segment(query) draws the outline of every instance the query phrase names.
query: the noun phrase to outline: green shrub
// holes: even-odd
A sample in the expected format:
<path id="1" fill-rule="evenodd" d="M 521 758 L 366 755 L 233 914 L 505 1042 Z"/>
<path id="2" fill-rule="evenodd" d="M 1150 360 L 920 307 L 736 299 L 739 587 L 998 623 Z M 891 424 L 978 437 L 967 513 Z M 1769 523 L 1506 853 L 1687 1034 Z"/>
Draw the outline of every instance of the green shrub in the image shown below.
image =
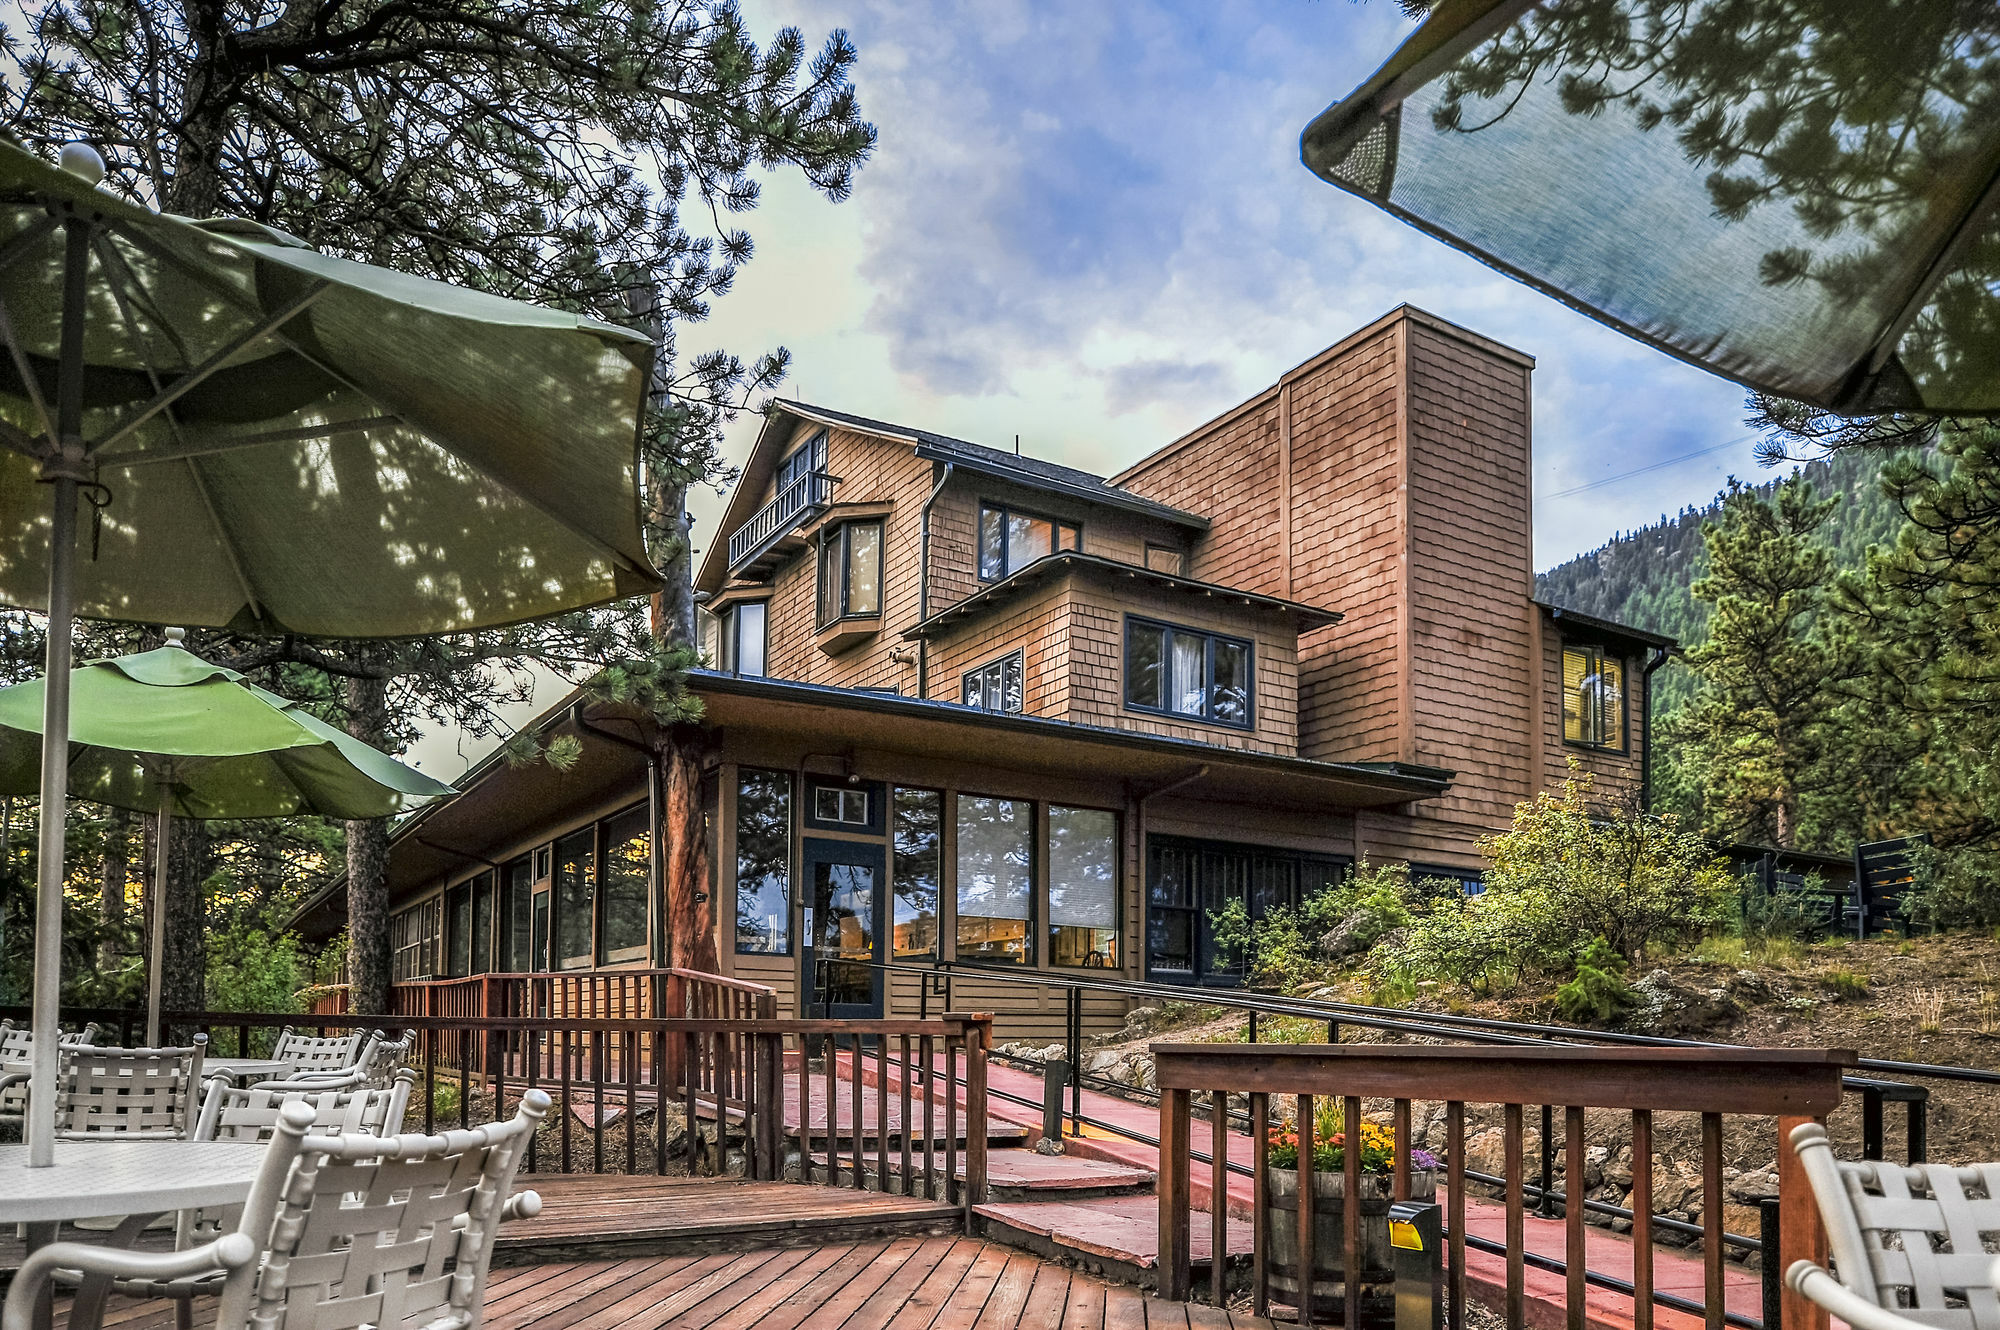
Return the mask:
<path id="1" fill-rule="evenodd" d="M 1344 935 L 1349 952 L 1360 955 L 1384 937 L 1408 925 L 1412 917 L 1407 903 L 1414 893 L 1407 864 L 1395 863 L 1372 868 L 1365 862 L 1291 907 L 1275 908 L 1253 921 L 1244 900 L 1234 897 L 1208 916 L 1219 954 L 1231 968 L 1241 968 L 1252 986 L 1279 989 L 1292 988 L 1321 974 L 1335 958 L 1325 953 L 1324 943 L 1337 933 Z"/>
<path id="2" fill-rule="evenodd" d="M 1563 788 L 1518 805 L 1509 832 L 1480 842 L 1489 862 L 1483 894 L 1465 899 L 1441 897 L 1420 908 L 1400 941 L 1376 962 L 1386 969 L 1485 988 L 1524 975 L 1566 976 L 1573 972 L 1577 938 L 1602 938 L 1611 952 L 1643 961 L 1648 954 L 1695 943 L 1734 914 L 1736 884 L 1726 865 L 1700 836 L 1680 832 L 1675 818 L 1614 810 L 1607 816 L 1590 806 L 1591 779 L 1574 761 Z"/>
<path id="3" fill-rule="evenodd" d="M 1838 998 L 1850 1000 L 1861 1000 L 1870 996 L 1870 982 L 1868 976 L 1845 968 L 1835 967 L 1821 973 L 1820 978 L 1823 985 Z"/>
<path id="4" fill-rule="evenodd" d="M 210 934 L 206 941 L 206 991 L 209 1008 L 219 1011 L 290 1013 L 303 1010 L 299 992 L 309 984 L 310 973 L 293 934 L 273 933 L 245 924 L 236 924 Z"/>
<path id="5" fill-rule="evenodd" d="M 1582 1023 L 1605 1024 L 1617 1019 L 1638 1004 L 1639 999 L 1624 978 L 1627 967 L 1625 959 L 1612 950 L 1603 937 L 1592 940 L 1578 955 L 1575 976 L 1556 990 L 1556 1007 L 1564 1018 Z"/>
<path id="6" fill-rule="evenodd" d="M 1903 896 L 1899 911 L 1905 926 L 1936 929 L 1985 928 L 2000 925 L 2000 870 L 1996 870 L 1993 856 L 1961 851 L 1942 850 L 1927 844 L 1912 846 L 1911 863 L 1914 886 Z"/>
<path id="7" fill-rule="evenodd" d="M 1824 878 L 1816 872 L 1808 875 L 1804 891 L 1770 891 L 1745 889 L 1742 901 L 1742 927 L 1745 938 L 1781 942 L 1810 942 L 1819 940 L 1827 934 L 1829 923 L 1823 903 Z"/>
<path id="8" fill-rule="evenodd" d="M 461 1094 L 459 1085 L 453 1081 L 440 1079 L 434 1083 L 431 1096 L 433 1117 L 436 1122 L 442 1123 L 449 1119 L 455 1119 L 460 1107 Z"/>

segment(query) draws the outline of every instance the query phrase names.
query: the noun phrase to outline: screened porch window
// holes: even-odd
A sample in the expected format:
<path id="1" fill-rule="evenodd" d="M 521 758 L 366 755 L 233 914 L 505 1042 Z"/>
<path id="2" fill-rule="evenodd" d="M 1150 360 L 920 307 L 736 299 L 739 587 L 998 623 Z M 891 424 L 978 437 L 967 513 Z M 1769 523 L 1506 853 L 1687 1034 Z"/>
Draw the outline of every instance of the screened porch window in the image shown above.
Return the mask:
<path id="1" fill-rule="evenodd" d="M 602 935 L 599 956 L 600 964 L 646 958 L 648 905 L 650 890 L 650 846 L 648 806 L 641 804 L 616 815 L 604 823 L 604 863 L 600 878 L 600 906 L 602 913 Z"/>
<path id="2" fill-rule="evenodd" d="M 1033 901 L 1033 805 L 1030 801 L 963 795 L 957 798 L 957 958 L 1031 965 L 1034 956 L 1030 929 Z"/>
<path id="3" fill-rule="evenodd" d="M 595 868 L 595 827 L 587 827 L 556 841 L 554 871 L 556 964 L 563 968 L 585 967 L 591 964 L 593 924 L 592 920 Z"/>
<path id="4" fill-rule="evenodd" d="M 893 797 L 893 880 L 894 906 L 892 952 L 894 959 L 936 956 L 938 947 L 938 918 L 941 872 L 942 794 L 933 790 L 896 788 Z"/>
<path id="5" fill-rule="evenodd" d="M 502 872 L 500 965 L 505 972 L 524 973 L 534 969 L 532 950 L 532 922 L 533 878 L 531 857 L 525 855 L 508 864 Z"/>
<path id="6" fill-rule="evenodd" d="M 1105 810 L 1049 805 L 1047 812 L 1047 837 L 1049 885 L 1049 933 L 1053 965 L 1113 969 L 1120 965 L 1118 903 L 1118 816 Z"/>
<path id="7" fill-rule="evenodd" d="M 1564 742 L 1582 746 L 1621 750 L 1626 747 L 1625 716 L 1624 661 L 1596 645 L 1565 644 L 1562 653 Z"/>
<path id="8" fill-rule="evenodd" d="M 740 767 L 735 811 L 736 869 L 736 914 L 735 949 L 738 954 L 786 955 L 790 952 L 789 870 L 792 833 L 792 779 L 788 772 Z"/>

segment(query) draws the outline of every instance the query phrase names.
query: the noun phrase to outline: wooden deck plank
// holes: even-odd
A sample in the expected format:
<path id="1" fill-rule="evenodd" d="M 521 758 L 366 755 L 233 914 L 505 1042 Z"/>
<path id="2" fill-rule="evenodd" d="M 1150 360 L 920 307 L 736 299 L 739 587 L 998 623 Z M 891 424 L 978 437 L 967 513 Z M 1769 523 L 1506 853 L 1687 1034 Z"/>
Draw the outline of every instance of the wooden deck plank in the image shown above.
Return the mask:
<path id="1" fill-rule="evenodd" d="M 1038 1274 L 1041 1262 L 1036 1256 L 1025 1252 L 1016 1252 L 1010 1255 L 975 1324 L 976 1330 L 1007 1330 L 1019 1324 L 1021 1313 Z"/>
<path id="2" fill-rule="evenodd" d="M 960 1285 L 986 1245 L 977 1238 L 962 1238 L 954 1240 L 951 1248 L 900 1309 L 893 1313 L 883 1330 L 929 1330 Z"/>
<path id="3" fill-rule="evenodd" d="M 774 1251 L 766 1249 L 745 1253 L 745 1259 L 755 1262 L 755 1268 L 748 1273 L 741 1275 L 675 1314 L 671 1322 L 682 1330 L 701 1330 L 719 1317 L 757 1294 L 814 1255 L 815 1248 L 793 1248 Z"/>
<path id="4" fill-rule="evenodd" d="M 879 1255 L 884 1243 L 864 1243 L 851 1247 L 836 1261 L 806 1281 L 788 1290 L 776 1304 L 753 1322 L 758 1330 L 793 1330 L 826 1300 L 834 1296 Z M 715 1325 L 724 1330 L 738 1326 L 738 1313 L 733 1313 L 720 1319 Z M 743 1323 L 742 1330 L 748 1330 L 749 1323 Z"/>
<path id="5" fill-rule="evenodd" d="M 1071 1278 L 1069 1294 L 1063 1316 L 1063 1330 L 1100 1330 L 1105 1324 L 1105 1312 L 1108 1290 L 1105 1284 L 1098 1280 L 1079 1276 Z"/>
<path id="6" fill-rule="evenodd" d="M 1138 1291 L 1128 1286 L 1114 1284 L 1107 1287 L 1105 1295 L 1104 1330 L 1146 1330 L 1144 1299 Z"/>
<path id="7" fill-rule="evenodd" d="M 1187 1310 L 1188 1304 L 1163 1300 L 1155 1297 L 1147 1297 L 1143 1299 L 1146 1330 L 1191 1330 Z"/>
<path id="8" fill-rule="evenodd" d="M 1009 1252 L 1006 1248 L 987 1243 L 978 1253 L 972 1265 L 941 1309 L 933 1324 L 934 1330 L 970 1330 L 978 1319 L 998 1279 L 1006 1266 Z"/>
<path id="9" fill-rule="evenodd" d="M 836 1330 L 877 1293 L 923 1247 L 923 1238 L 900 1238 L 887 1243 L 872 1260 L 836 1293 L 816 1308 L 799 1325 L 798 1330 Z"/>
<path id="10" fill-rule="evenodd" d="M 532 1322 L 540 1330 L 579 1330 L 593 1323 L 593 1314 L 620 1301 L 634 1292 L 652 1288 L 684 1268 L 706 1258 L 688 1256 L 665 1258 L 651 1262 L 618 1263 L 613 1269 L 621 1273 L 586 1296 L 556 1303 Z"/>
<path id="11" fill-rule="evenodd" d="M 809 1249 L 807 1257 L 749 1296 L 720 1311 L 704 1325 L 704 1330 L 738 1330 L 756 1324 L 763 1315 L 845 1256 L 853 1249 L 845 1245 L 830 1245 Z"/>
<path id="12" fill-rule="evenodd" d="M 674 1302 L 690 1290 L 697 1290 L 685 1305 L 698 1301 L 715 1286 L 708 1283 L 715 1275 L 735 1265 L 743 1259 L 741 1255 L 719 1253 L 700 1257 L 663 1278 L 643 1278 L 634 1283 L 618 1285 L 618 1290 L 625 1295 L 601 1304 L 586 1317 L 570 1322 L 569 1330 L 611 1330 L 636 1323 L 641 1316 L 655 1315 L 654 1309 L 661 1304 Z M 658 1321 L 663 1324 L 668 1315 L 658 1315 Z"/>
<path id="13" fill-rule="evenodd" d="M 1183 1306 L 1191 1330 L 1233 1330 L 1230 1317 L 1227 1311 L 1203 1303 L 1191 1301 Z"/>
<path id="14" fill-rule="evenodd" d="M 1034 1282 L 1017 1320 L 1018 1330 L 1060 1330 L 1069 1298 L 1071 1272 L 1068 1267 L 1052 1262 L 1043 1262 L 1037 1271 Z"/>
<path id="15" fill-rule="evenodd" d="M 867 1330 L 886 1326 L 900 1308 L 904 1306 L 950 1251 L 957 1240 L 952 1237 L 933 1237 L 922 1240 L 916 1251 L 898 1265 L 871 1296 L 863 1302 L 840 1324 L 839 1330 Z"/>

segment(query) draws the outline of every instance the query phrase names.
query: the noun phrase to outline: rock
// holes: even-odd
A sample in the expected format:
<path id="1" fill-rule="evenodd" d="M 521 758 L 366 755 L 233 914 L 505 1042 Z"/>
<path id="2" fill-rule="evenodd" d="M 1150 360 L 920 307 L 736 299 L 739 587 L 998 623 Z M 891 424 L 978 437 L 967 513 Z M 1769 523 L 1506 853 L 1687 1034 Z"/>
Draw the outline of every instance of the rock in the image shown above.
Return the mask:
<path id="1" fill-rule="evenodd" d="M 1741 1007 L 1724 988 L 1703 989 L 1680 983 L 1664 970 L 1655 969 L 1632 987 L 1640 1003 L 1628 1016 L 1627 1025 L 1631 1028 L 1669 1036 L 1711 1033 L 1729 1027 L 1741 1013 Z"/>
<path id="2" fill-rule="evenodd" d="M 1034 1148 L 1036 1153 L 1049 1156 L 1061 1155 L 1066 1151 L 1063 1141 L 1047 1137 L 1043 1137 L 1037 1141 Z"/>
<path id="3" fill-rule="evenodd" d="M 1774 995 L 1771 985 L 1755 971 L 1747 970 L 1737 970 L 1724 985 L 1728 992 L 1744 1002 L 1753 1003 L 1770 1000 Z"/>
<path id="4" fill-rule="evenodd" d="M 1682 1217 L 1680 1213 L 1699 1206 L 1701 1195 L 1701 1179 L 1698 1171 L 1691 1166 L 1667 1160 L 1658 1160 L 1654 1166 L 1652 1204 L 1656 1213 L 1664 1213 Z"/>
<path id="5" fill-rule="evenodd" d="M 1725 1204 L 1722 1208 L 1723 1227 L 1726 1232 L 1754 1239 L 1760 1237 L 1761 1217 L 1759 1208 L 1753 1205 Z M 1726 1246 L 1725 1250 L 1737 1250 Z"/>
<path id="6" fill-rule="evenodd" d="M 1600 1187 L 1604 1180 L 1604 1171 L 1610 1152 L 1608 1148 L 1603 1146 L 1586 1147 L 1585 1154 L 1584 1181 L 1587 1190 Z"/>
<path id="7" fill-rule="evenodd" d="M 1357 909 L 1352 911 L 1330 930 L 1321 936 L 1316 945 L 1320 956 L 1327 961 L 1336 962 L 1367 951 L 1378 935 L 1375 930 L 1378 920 L 1369 911 Z"/>
<path id="8" fill-rule="evenodd" d="M 1505 1129 L 1495 1127 L 1479 1132 L 1469 1137 L 1465 1145 L 1465 1166 L 1468 1170 L 1498 1176 L 1505 1175 Z M 1537 1173 L 1540 1144 L 1539 1130 L 1529 1129 L 1523 1132 L 1524 1180 L 1531 1173 Z"/>
<path id="9" fill-rule="evenodd" d="M 1609 1156 L 1602 1166 L 1602 1175 L 1606 1182 L 1628 1191 L 1633 1180 L 1631 1147 L 1629 1143 L 1620 1146 L 1616 1153 Z"/>
<path id="10" fill-rule="evenodd" d="M 1083 1069 L 1087 1074 L 1116 1079 L 1110 1074 L 1121 1062 L 1119 1055 L 1108 1051 L 1099 1050 L 1087 1054 L 1084 1060 Z"/>

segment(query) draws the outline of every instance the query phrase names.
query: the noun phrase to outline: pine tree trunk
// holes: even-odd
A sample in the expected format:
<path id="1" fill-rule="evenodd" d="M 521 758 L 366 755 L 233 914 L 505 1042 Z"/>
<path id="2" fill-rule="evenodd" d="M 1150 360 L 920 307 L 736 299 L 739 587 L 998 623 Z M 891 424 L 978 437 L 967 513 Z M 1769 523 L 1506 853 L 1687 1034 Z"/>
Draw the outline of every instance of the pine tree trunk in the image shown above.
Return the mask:
<path id="1" fill-rule="evenodd" d="M 387 902 L 388 826 L 387 819 L 354 820 L 346 823 L 349 1009 L 358 1014 L 387 1014 L 390 1010 L 391 956 Z M 387 681 L 382 679 L 348 678 L 345 687 L 350 715 L 348 733 L 368 744 L 380 746 L 387 721 Z"/>
<path id="2" fill-rule="evenodd" d="M 121 960 L 128 891 L 131 877 L 131 817 L 121 810 L 112 810 L 105 835 L 100 881 L 100 920 L 104 927 L 98 958 L 100 969 L 107 973 L 114 972 Z"/>
<path id="3" fill-rule="evenodd" d="M 690 726 L 665 734 L 657 755 L 661 793 L 661 834 L 664 871 L 666 965 L 709 973 L 719 972 L 713 893 L 709 891 L 710 868 L 701 797 L 701 758 L 705 748 L 704 735 Z"/>

